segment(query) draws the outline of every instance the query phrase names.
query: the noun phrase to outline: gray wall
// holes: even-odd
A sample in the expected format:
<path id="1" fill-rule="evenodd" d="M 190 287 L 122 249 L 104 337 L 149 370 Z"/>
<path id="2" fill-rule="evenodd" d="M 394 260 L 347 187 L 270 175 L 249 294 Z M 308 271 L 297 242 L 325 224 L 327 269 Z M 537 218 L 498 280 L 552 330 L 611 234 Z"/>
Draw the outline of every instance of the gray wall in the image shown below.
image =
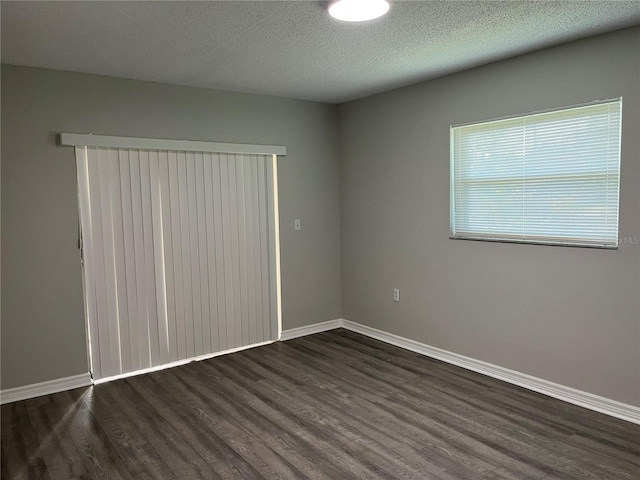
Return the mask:
<path id="1" fill-rule="evenodd" d="M 640 406 L 640 244 L 622 244 L 618 251 L 449 240 L 449 125 L 615 97 L 623 95 L 623 120 L 620 237 L 640 237 L 640 55 L 640 29 L 635 28 L 556 47 L 340 106 L 342 282 L 344 318 L 465 355 L 633 405 Z M 401 290 L 401 303 L 392 302 L 392 288 Z"/>
<path id="2" fill-rule="evenodd" d="M 288 156 L 279 161 L 283 328 L 291 328 L 341 317 L 339 214 L 339 175 L 336 106 L 255 95 L 223 92 L 88 75 L 2 65 L 2 345 L 2 389 L 88 372 L 79 254 L 76 247 L 78 222 L 74 154 L 72 148 L 55 146 L 55 134 L 62 131 L 100 134 L 287 145 Z M 293 231 L 293 218 L 302 219 L 302 231 Z"/>

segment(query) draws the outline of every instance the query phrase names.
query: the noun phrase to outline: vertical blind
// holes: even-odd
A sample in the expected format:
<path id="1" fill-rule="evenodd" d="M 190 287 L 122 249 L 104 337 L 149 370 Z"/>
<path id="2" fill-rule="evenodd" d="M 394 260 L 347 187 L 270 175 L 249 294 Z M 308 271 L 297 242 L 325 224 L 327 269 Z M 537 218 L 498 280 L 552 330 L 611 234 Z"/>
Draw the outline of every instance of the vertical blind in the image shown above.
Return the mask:
<path id="1" fill-rule="evenodd" d="M 451 128 L 451 234 L 453 238 L 496 240 L 532 243 L 544 243 L 617 248 L 618 234 L 621 123 L 621 99 L 594 104 Z"/>
<path id="2" fill-rule="evenodd" d="M 81 222 L 82 226 L 86 304 L 94 380 L 278 338 L 274 248 L 273 160 L 271 155 L 248 155 L 118 148 L 76 147 Z"/>

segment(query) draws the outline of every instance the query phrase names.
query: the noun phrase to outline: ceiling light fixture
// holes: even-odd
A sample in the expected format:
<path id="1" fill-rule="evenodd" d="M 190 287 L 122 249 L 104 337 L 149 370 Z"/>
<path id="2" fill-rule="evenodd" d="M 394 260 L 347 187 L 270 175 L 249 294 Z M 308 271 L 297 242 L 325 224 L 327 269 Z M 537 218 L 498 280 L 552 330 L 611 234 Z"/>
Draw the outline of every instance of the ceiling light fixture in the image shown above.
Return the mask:
<path id="1" fill-rule="evenodd" d="M 370 20 L 377 18 L 388 12 L 390 6 L 387 0 L 337 0 L 330 4 L 328 11 L 331 16 L 339 20 L 350 22 L 358 22 Z"/>

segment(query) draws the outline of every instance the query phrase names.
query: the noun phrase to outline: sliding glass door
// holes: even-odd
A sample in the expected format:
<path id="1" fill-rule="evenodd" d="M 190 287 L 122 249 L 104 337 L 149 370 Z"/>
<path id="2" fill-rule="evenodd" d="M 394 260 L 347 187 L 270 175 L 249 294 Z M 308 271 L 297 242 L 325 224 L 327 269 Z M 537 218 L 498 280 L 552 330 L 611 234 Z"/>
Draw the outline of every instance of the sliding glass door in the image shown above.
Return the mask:
<path id="1" fill-rule="evenodd" d="M 276 156 L 268 155 L 85 146 L 76 148 L 83 255 L 86 307 L 93 378 L 98 380 L 275 340 L 278 336 L 277 249 L 274 167 Z"/>

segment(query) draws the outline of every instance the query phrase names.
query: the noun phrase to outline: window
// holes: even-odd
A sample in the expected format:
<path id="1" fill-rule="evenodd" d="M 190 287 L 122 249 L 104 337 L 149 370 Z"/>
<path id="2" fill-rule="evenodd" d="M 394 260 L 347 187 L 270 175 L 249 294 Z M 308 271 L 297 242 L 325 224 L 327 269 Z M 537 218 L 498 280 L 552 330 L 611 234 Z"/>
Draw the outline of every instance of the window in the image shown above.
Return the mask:
<path id="1" fill-rule="evenodd" d="M 451 238 L 614 248 L 618 245 L 619 174 L 620 167 L 621 98 L 581 106 L 505 119 L 451 127 Z"/>

